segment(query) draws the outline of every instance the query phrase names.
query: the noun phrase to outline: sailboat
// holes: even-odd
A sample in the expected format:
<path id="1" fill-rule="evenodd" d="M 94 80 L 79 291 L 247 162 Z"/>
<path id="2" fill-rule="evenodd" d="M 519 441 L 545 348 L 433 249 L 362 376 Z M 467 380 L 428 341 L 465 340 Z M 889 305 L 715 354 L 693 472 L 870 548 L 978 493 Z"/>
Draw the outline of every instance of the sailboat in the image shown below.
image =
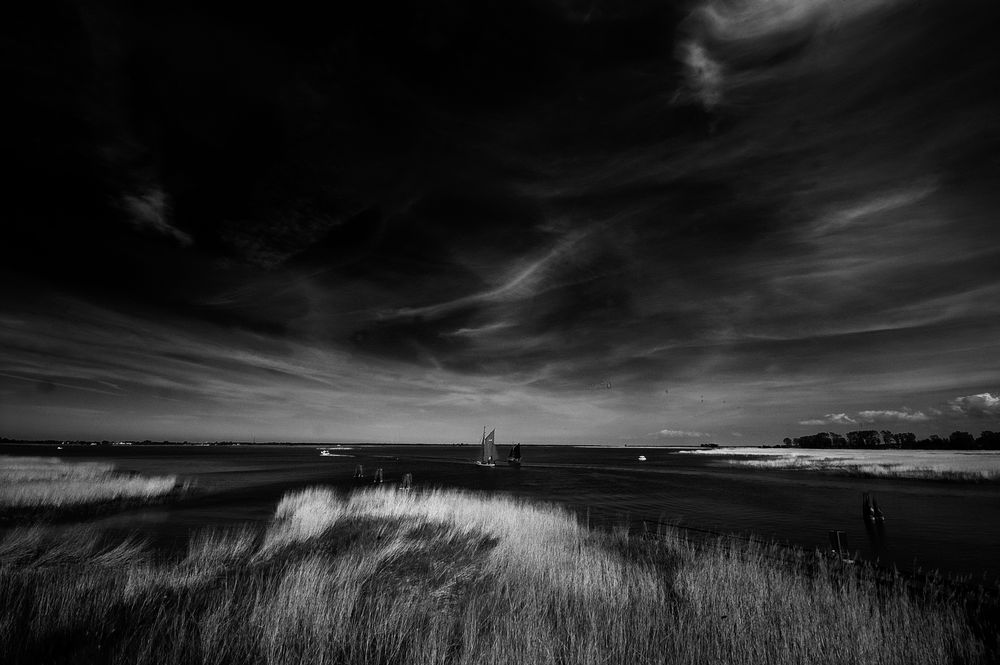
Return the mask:
<path id="1" fill-rule="evenodd" d="M 508 464 L 514 466 L 520 466 L 521 462 L 521 458 L 520 443 L 516 443 L 511 449 L 508 456 L 507 461 Z"/>
<path id="2" fill-rule="evenodd" d="M 480 459 L 476 461 L 476 464 L 481 466 L 496 467 L 497 450 L 495 444 L 495 429 L 487 436 L 484 426 L 481 449 Z"/>

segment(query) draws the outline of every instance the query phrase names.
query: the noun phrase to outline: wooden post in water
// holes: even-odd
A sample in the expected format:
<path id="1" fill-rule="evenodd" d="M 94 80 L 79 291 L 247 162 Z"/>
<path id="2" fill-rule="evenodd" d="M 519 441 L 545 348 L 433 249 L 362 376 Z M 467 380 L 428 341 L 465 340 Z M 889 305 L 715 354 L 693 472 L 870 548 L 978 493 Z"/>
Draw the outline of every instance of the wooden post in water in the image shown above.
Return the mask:
<path id="1" fill-rule="evenodd" d="M 870 493 L 867 492 L 863 493 L 862 506 L 862 515 L 864 520 L 873 520 L 875 516 L 871 501 Z"/>
<path id="2" fill-rule="evenodd" d="M 830 530 L 828 533 L 832 552 L 840 560 L 846 562 L 851 561 L 848 543 L 846 535 L 843 531 L 835 530 Z"/>
<path id="3" fill-rule="evenodd" d="M 873 494 L 871 498 L 871 512 L 873 519 L 880 522 L 885 520 L 884 515 L 879 506 L 876 499 Z"/>

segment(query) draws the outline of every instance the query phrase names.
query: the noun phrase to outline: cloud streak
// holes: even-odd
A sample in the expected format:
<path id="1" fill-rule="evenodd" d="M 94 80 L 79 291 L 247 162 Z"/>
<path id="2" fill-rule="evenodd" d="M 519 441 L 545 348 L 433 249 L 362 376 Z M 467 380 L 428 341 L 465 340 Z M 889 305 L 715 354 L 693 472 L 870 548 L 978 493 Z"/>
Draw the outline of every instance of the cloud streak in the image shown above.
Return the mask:
<path id="1" fill-rule="evenodd" d="M 664 429 L 658 432 L 658 436 L 666 438 L 702 438 L 712 436 L 708 433 L 696 431 Z"/>
<path id="2" fill-rule="evenodd" d="M 858 416 L 863 422 L 884 423 L 892 423 L 896 422 L 903 423 L 927 422 L 931 419 L 921 411 L 915 411 L 907 409 L 901 410 L 866 410 L 858 412 Z"/>
<path id="3" fill-rule="evenodd" d="M 845 413 L 826 414 L 823 418 L 817 418 L 800 421 L 799 425 L 857 425 L 858 421 Z"/>
<path id="4" fill-rule="evenodd" d="M 689 88 L 707 109 L 711 110 L 723 102 L 727 89 L 754 84 L 758 85 L 775 75 L 766 73 L 769 68 L 781 70 L 773 64 L 795 58 L 806 62 L 809 52 L 821 49 L 829 34 L 845 30 L 851 24 L 873 13 L 905 4 L 910 0 L 754 0 L 706 0 L 695 7 L 685 20 L 680 54 Z"/>
<path id="5" fill-rule="evenodd" d="M 131 222 L 140 229 L 149 229 L 164 236 L 171 238 L 185 246 L 192 244 L 193 240 L 191 236 L 170 224 L 169 219 L 169 206 L 166 193 L 160 187 L 153 187 L 136 194 L 126 194 L 122 196 L 121 200 Z"/>

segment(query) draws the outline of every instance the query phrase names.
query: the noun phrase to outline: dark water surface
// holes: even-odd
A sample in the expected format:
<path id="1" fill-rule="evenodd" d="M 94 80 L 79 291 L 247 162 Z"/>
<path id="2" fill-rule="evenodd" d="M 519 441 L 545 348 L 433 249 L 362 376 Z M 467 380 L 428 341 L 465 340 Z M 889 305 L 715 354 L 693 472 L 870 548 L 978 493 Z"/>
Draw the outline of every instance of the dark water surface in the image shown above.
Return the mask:
<path id="1" fill-rule="evenodd" d="M 478 449 L 470 446 L 379 446 L 347 445 L 333 451 L 339 456 L 321 457 L 312 446 L 187 446 L 67 447 L 57 452 L 53 446 L 20 444 L 0 446 L 0 454 L 59 456 L 68 459 L 113 461 L 121 470 L 153 475 L 174 474 L 193 483 L 192 495 L 175 505 L 131 510 L 100 520 L 110 528 L 142 531 L 158 542 L 182 542 L 193 529 L 269 519 L 283 493 L 308 486 L 327 485 L 347 491 L 359 486 L 352 476 L 359 463 L 368 475 L 381 466 L 387 483 L 397 482 L 404 473 L 412 473 L 416 487 L 439 486 L 505 494 L 566 505 L 599 526 L 627 521 L 635 528 L 674 524 L 692 529 L 692 533 L 719 532 L 757 536 L 809 547 L 826 546 L 828 529 L 847 533 L 850 547 L 864 557 L 910 569 L 916 566 L 961 574 L 1000 576 L 1000 484 L 970 484 L 936 481 L 869 479 L 796 471 L 780 471 L 729 467 L 717 459 L 660 449 L 543 447 L 525 447 L 522 467 L 481 468 L 472 463 Z M 876 530 L 861 519 L 861 496 L 866 491 L 874 492 L 888 519 Z"/>

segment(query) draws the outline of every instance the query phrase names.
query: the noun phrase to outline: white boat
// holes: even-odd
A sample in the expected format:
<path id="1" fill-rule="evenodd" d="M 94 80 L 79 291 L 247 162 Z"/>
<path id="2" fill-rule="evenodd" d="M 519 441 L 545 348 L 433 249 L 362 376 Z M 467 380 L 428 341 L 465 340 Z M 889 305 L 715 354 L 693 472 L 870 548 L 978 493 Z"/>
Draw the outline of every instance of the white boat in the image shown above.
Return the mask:
<path id="1" fill-rule="evenodd" d="M 647 460 L 646 456 L 642 455 L 641 455 L 639 456 L 638 457 L 638 461 L 645 461 Z"/>
<path id="2" fill-rule="evenodd" d="M 495 443 L 495 429 L 487 435 L 484 426 L 482 440 L 480 457 L 476 462 L 477 465 L 489 467 L 495 467 L 498 455 Z"/>
<path id="3" fill-rule="evenodd" d="M 319 454 L 321 455 L 319 456 L 333 456 L 333 455 L 330 450 L 326 449 L 321 449 Z"/>

